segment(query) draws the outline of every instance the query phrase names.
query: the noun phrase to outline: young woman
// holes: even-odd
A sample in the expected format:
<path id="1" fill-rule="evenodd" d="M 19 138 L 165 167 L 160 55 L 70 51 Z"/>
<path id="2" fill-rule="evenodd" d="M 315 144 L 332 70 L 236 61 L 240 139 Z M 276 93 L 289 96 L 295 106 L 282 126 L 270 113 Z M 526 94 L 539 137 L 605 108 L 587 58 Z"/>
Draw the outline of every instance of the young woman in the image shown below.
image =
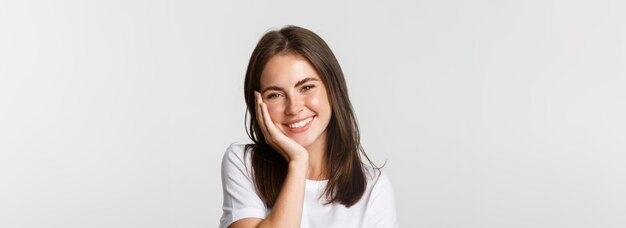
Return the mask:
<path id="1" fill-rule="evenodd" d="M 266 33 L 260 40 L 251 56 L 245 78 L 244 92 L 247 108 L 251 116 L 248 134 L 254 144 L 233 144 L 227 149 L 222 162 L 222 181 L 224 197 L 223 211 L 220 227 L 384 227 L 398 227 L 393 190 L 388 178 L 377 167 L 372 164 L 360 145 L 359 131 L 342 71 L 333 53 L 324 41 L 314 33 L 301 27 L 288 26 L 279 30 Z"/>

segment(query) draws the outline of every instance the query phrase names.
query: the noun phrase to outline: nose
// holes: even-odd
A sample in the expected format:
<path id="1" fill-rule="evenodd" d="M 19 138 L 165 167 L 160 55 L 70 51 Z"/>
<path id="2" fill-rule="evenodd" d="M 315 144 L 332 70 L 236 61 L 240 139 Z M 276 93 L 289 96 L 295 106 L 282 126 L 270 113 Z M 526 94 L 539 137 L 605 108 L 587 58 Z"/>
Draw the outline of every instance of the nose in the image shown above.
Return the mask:
<path id="1" fill-rule="evenodd" d="M 285 113 L 288 115 L 296 115 L 304 109 L 304 103 L 303 99 L 299 97 L 296 95 L 297 96 L 292 96 L 288 98 L 287 106 L 285 109 Z"/>

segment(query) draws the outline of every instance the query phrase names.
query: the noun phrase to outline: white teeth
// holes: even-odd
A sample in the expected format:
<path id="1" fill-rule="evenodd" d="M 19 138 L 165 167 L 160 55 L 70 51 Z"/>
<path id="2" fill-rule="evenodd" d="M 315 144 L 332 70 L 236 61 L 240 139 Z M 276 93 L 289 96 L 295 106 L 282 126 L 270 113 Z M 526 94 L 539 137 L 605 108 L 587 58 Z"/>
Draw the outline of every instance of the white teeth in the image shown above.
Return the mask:
<path id="1" fill-rule="evenodd" d="M 314 117 L 310 117 L 306 119 L 296 123 L 290 124 L 288 126 L 293 129 L 294 128 L 300 128 L 304 126 L 309 123 L 312 119 Z"/>

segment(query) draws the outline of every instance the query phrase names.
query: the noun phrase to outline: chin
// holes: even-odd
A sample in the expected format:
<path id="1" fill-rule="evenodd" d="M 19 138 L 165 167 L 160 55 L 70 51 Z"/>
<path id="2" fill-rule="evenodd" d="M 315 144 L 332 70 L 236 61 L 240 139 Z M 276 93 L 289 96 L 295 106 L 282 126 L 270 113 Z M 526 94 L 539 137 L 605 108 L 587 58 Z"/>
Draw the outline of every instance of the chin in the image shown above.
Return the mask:
<path id="1" fill-rule="evenodd" d="M 292 137 L 293 140 L 302 146 L 306 148 L 313 144 L 315 141 L 315 139 L 309 136 L 304 136 L 306 137 Z"/>
<path id="2" fill-rule="evenodd" d="M 312 140 L 304 139 L 294 139 L 294 141 L 295 141 L 302 146 L 306 148 L 307 147 L 309 147 L 312 143 L 313 145 L 313 141 Z"/>

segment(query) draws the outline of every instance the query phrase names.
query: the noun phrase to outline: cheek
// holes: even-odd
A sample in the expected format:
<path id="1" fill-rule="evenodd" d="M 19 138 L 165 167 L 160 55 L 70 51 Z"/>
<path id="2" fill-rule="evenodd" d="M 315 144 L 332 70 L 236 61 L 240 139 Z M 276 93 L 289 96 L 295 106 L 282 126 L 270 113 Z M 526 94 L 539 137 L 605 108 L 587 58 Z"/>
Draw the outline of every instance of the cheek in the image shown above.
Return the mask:
<path id="1" fill-rule="evenodd" d="M 311 96 L 307 98 L 306 103 L 308 104 L 309 108 L 317 109 L 320 105 L 320 100 L 318 96 Z"/>
<path id="2" fill-rule="evenodd" d="M 330 110 L 330 106 L 327 97 L 324 95 L 318 94 L 313 95 L 315 96 L 311 96 L 307 98 L 307 103 L 309 108 L 316 112 L 320 113 L 321 112 L 329 112 Z"/>
<path id="3" fill-rule="evenodd" d="M 282 117 L 282 114 L 284 109 L 282 104 L 276 103 L 266 103 L 269 115 L 273 122 L 278 123 L 279 123 Z"/>

